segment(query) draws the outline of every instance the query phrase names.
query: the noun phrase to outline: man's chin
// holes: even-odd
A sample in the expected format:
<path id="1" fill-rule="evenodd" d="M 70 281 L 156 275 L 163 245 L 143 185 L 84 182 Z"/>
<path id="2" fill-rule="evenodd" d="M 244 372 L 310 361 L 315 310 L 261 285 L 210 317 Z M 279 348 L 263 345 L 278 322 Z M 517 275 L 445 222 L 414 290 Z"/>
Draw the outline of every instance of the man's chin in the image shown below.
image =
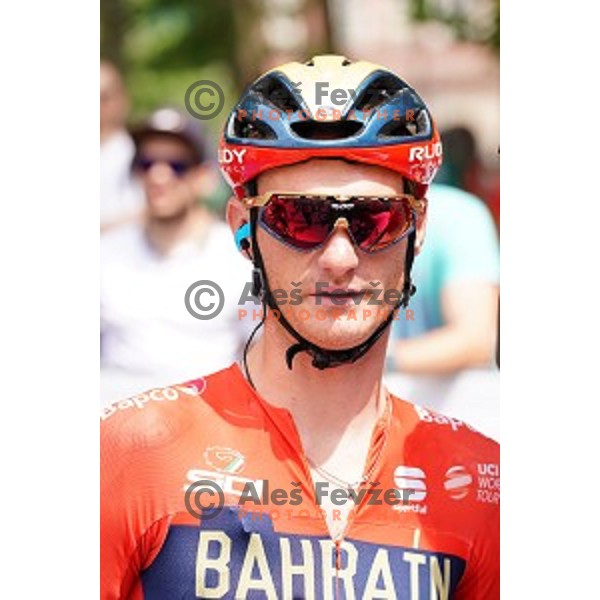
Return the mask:
<path id="1" fill-rule="evenodd" d="M 166 204 L 158 203 L 155 204 L 149 203 L 147 209 L 147 213 L 149 217 L 160 222 L 161 220 L 168 221 L 175 220 L 181 218 L 185 211 L 178 210 L 172 206 Z"/>
<path id="2" fill-rule="evenodd" d="M 385 319 L 368 318 L 363 321 L 355 321 L 351 318 L 345 319 L 349 315 L 345 315 L 336 320 L 328 319 L 320 322 L 316 321 L 312 322 L 308 319 L 304 321 L 296 319 L 290 319 L 290 323 L 298 333 L 315 345 L 332 350 L 339 350 L 351 348 L 365 342 L 374 333 Z"/>

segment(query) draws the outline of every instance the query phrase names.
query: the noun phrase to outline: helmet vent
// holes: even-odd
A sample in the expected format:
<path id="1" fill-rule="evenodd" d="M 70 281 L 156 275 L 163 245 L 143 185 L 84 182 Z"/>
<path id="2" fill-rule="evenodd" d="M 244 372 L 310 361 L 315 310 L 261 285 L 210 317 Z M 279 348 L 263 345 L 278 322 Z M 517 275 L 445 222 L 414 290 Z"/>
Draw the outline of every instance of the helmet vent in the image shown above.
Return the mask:
<path id="1" fill-rule="evenodd" d="M 389 138 L 398 137 L 412 137 L 416 135 L 416 125 L 412 122 L 408 123 L 399 121 L 393 121 L 386 124 L 379 133 L 379 137 L 385 137 Z"/>
<path id="2" fill-rule="evenodd" d="M 277 138 L 274 131 L 268 124 L 258 120 L 245 118 L 240 120 L 234 118 L 234 135 L 240 138 L 247 139 L 272 140 Z"/>
<path id="3" fill-rule="evenodd" d="M 320 140 L 325 140 L 346 139 L 354 136 L 362 129 L 363 124 L 354 120 L 343 120 L 332 122 L 325 122 L 312 120 L 294 122 L 290 126 L 294 133 L 300 137 L 305 139 Z"/>
<path id="4" fill-rule="evenodd" d="M 369 111 L 374 109 L 386 102 L 398 92 L 402 90 L 406 87 L 400 79 L 390 76 L 381 76 L 376 79 L 367 86 L 357 101 L 355 109 L 361 111 Z"/>
<path id="5" fill-rule="evenodd" d="M 423 109 L 411 111 L 417 113 L 415 118 L 405 118 L 398 120 L 392 120 L 385 124 L 378 133 L 378 137 L 382 138 L 407 137 L 413 137 L 427 133 L 430 129 L 430 121 L 427 112 Z"/>
<path id="6" fill-rule="evenodd" d="M 267 77 L 256 85 L 254 92 L 260 95 L 268 102 L 277 108 L 283 111 L 297 111 L 301 109 L 299 103 L 289 88 L 277 77 Z"/>

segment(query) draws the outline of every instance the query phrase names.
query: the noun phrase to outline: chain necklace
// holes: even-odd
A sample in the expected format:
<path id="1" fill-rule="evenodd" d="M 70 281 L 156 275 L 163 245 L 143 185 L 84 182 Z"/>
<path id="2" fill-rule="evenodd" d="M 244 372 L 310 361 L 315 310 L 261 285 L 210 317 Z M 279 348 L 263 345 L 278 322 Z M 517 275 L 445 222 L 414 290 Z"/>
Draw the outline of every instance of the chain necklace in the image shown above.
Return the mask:
<path id="1" fill-rule="evenodd" d="M 344 480 L 318 465 L 306 455 L 307 464 L 323 477 L 332 483 L 344 488 L 355 489 L 361 486 L 370 480 L 372 475 L 379 463 L 387 444 L 389 427 L 388 426 L 391 415 L 391 400 L 388 392 L 386 395 L 386 418 L 385 437 L 383 442 L 380 446 L 376 456 L 373 461 L 371 466 L 368 471 L 359 480 L 354 483 Z"/>
<path id="2" fill-rule="evenodd" d="M 323 477 L 332 483 L 344 488 L 351 489 L 356 489 L 368 481 L 378 465 L 384 450 L 387 444 L 388 436 L 388 427 L 391 416 L 391 401 L 389 393 L 386 392 L 386 419 L 385 438 L 379 449 L 376 457 L 369 471 L 362 476 L 359 480 L 354 483 L 349 482 L 340 478 L 312 461 L 305 453 L 307 464 Z M 249 372 L 245 351 L 242 362 L 243 371 L 252 388 L 256 390 Z M 255 329 L 249 341 L 250 341 L 257 329 Z M 250 344 L 246 344 L 246 352 L 249 345 Z"/>
<path id="3" fill-rule="evenodd" d="M 355 489 L 359 487 L 369 479 L 370 473 L 365 475 L 359 480 L 357 482 L 353 483 L 348 482 L 339 478 L 322 467 L 320 467 L 307 457 L 307 461 L 311 468 L 312 468 L 324 478 L 342 488 Z"/>

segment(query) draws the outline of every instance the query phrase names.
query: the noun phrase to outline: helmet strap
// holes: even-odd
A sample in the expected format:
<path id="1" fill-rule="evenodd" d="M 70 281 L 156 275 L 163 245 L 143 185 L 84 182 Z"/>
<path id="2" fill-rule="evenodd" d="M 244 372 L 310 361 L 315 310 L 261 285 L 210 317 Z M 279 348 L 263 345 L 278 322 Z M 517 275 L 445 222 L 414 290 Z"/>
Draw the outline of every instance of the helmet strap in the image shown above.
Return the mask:
<path id="1" fill-rule="evenodd" d="M 277 304 L 271 293 L 262 255 L 257 240 L 258 208 L 253 206 L 250 211 L 252 259 L 253 263 L 253 283 L 252 294 L 262 300 L 265 315 L 267 306 L 279 314 L 278 320 L 284 328 L 296 341 L 286 352 L 286 364 L 291 371 L 294 357 L 300 352 L 307 352 L 312 358 L 312 366 L 321 370 L 355 362 L 364 355 L 379 339 L 393 320 L 395 312 L 401 307 L 406 308 L 412 295 L 416 292 L 416 288 L 412 283 L 410 275 L 413 262 L 416 232 L 409 234 L 405 259 L 405 276 L 402 294 L 384 322 L 362 343 L 347 349 L 326 349 L 311 342 L 304 337 L 292 326 L 279 309 Z"/>

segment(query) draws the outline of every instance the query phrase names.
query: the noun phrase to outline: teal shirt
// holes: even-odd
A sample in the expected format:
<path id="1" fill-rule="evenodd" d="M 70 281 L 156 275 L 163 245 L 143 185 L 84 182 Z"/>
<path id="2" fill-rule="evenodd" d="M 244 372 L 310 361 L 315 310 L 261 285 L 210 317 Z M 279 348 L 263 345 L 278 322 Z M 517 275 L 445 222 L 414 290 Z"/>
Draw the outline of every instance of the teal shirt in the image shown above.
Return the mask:
<path id="1" fill-rule="evenodd" d="M 443 325 L 441 302 L 442 291 L 447 284 L 463 281 L 468 282 L 479 281 L 498 284 L 499 280 L 499 245 L 495 225 L 488 209 L 479 198 L 460 189 L 444 185 L 433 184 L 427 196 L 429 200 L 426 236 L 421 252 L 415 259 L 412 272 L 417 291 L 410 301 L 409 307 L 414 313 L 414 321 L 406 320 L 404 311 L 400 312 L 398 320 L 394 322 L 393 337 L 416 337 Z"/>

